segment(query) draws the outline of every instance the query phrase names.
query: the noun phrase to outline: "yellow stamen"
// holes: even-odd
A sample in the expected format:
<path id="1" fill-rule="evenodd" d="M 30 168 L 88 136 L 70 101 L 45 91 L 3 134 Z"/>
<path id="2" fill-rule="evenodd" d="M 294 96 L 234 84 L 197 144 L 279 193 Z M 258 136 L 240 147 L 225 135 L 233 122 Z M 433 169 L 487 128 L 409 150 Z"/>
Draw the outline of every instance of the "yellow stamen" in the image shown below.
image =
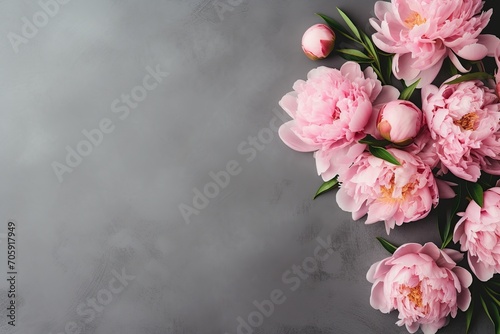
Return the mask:
<path id="1" fill-rule="evenodd" d="M 400 293 L 405 294 L 406 292 L 406 296 L 416 309 L 417 308 L 421 308 L 423 305 L 423 301 L 421 288 L 419 283 L 419 285 L 415 286 L 416 287 L 411 287 L 404 285 L 403 284 L 400 288 Z"/>
<path id="2" fill-rule="evenodd" d="M 426 21 L 426 19 L 422 17 L 419 13 L 415 12 L 412 12 L 412 14 L 406 18 L 404 22 L 409 29 L 411 29 L 415 26 L 418 26 L 425 23 Z"/>
<path id="3" fill-rule="evenodd" d="M 459 125 L 462 129 L 467 130 L 475 130 L 475 124 L 479 117 L 475 112 L 470 112 L 472 113 L 467 113 L 466 115 L 462 116 L 460 120 L 455 120 L 454 123 L 455 125 Z"/>
<path id="4" fill-rule="evenodd" d="M 412 192 L 415 187 L 415 183 L 409 183 L 403 186 L 400 197 L 396 198 L 393 197 L 394 190 L 395 186 L 394 182 L 395 180 L 394 175 L 391 179 L 388 187 L 381 187 L 380 189 L 382 197 L 382 200 L 392 202 L 396 201 L 405 200 L 408 195 Z"/>

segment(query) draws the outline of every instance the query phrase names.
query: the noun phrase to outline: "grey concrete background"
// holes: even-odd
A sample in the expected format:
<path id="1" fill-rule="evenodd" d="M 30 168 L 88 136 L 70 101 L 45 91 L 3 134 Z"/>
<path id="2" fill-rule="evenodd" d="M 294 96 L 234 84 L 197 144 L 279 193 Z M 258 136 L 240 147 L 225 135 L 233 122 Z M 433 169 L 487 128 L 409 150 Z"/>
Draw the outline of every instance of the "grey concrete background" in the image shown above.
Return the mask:
<path id="1" fill-rule="evenodd" d="M 238 317 L 246 319 L 257 309 L 253 302 L 269 299 L 273 290 L 281 290 L 283 300 L 252 333 L 350 333 L 407 333 L 395 325 L 397 314 L 384 315 L 369 306 L 370 285 L 364 278 L 370 265 L 388 255 L 374 239 L 385 234 L 383 224 L 365 226 L 337 208 L 333 194 L 312 201 L 313 194 L 322 181 L 315 173 L 312 155 L 298 153 L 286 147 L 269 129 L 278 108 L 277 102 L 294 84 L 316 65 L 340 66 L 342 60 L 337 58 L 315 63 L 306 58 L 299 47 L 302 34 L 311 25 L 320 21 L 313 13 L 322 12 L 337 17 L 335 7 L 341 7 L 365 28 L 376 1 L 234 0 L 73 0 L 59 6 L 45 22 L 38 1 L 5 0 L 0 2 L 0 157 L 1 161 L 0 196 L 0 233 L 6 233 L 8 220 L 17 223 L 17 316 L 15 328 L 7 324 L 6 239 L 2 239 L 0 333 L 32 334 L 69 333 L 104 334 L 237 333 Z M 238 167 L 225 187 L 186 222 L 179 209 L 183 204 L 192 206 L 196 192 L 212 181 L 211 174 L 225 169 L 230 161 Z M 110 133 L 95 137 L 98 145 L 80 148 L 91 152 L 74 168 L 63 173 L 61 183 L 54 171 L 54 163 L 66 164 L 67 146 L 75 150 L 85 137 L 82 131 L 98 128 L 100 124 Z M 396 229 L 389 238 L 396 243 L 440 240 L 432 218 Z M 329 241 L 331 252 L 312 274 L 299 279 L 288 271 L 314 254 L 319 238 Z M 148 68 L 165 72 L 144 98 L 126 105 L 122 94 L 140 93 Z M 13 49 L 9 36 L 22 36 L 23 17 L 32 22 L 37 19 L 41 26 Z M 493 332 L 492 325 L 482 316 L 471 333 Z M 464 321 L 462 315 L 441 333 L 463 332 Z M 250 142 L 260 133 L 268 136 L 252 150 Z"/>

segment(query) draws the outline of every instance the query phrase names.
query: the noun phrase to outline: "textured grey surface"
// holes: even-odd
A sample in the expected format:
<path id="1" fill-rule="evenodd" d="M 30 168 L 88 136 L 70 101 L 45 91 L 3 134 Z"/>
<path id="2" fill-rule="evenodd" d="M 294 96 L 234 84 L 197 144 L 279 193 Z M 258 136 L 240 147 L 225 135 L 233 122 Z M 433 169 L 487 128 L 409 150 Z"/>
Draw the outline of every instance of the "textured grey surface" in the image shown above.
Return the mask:
<path id="1" fill-rule="evenodd" d="M 31 21 L 41 9 L 38 1 L 0 1 L 0 82 L 1 234 L 10 219 L 17 223 L 17 326 L 6 325 L 7 288 L 2 267 L 0 332 L 22 334 L 78 333 L 103 334 L 237 333 L 238 318 L 254 317 L 257 326 L 241 333 L 407 333 L 395 325 L 397 314 L 384 315 L 369 306 L 370 285 L 364 278 L 370 264 L 388 256 L 373 237 L 385 235 L 383 224 L 365 226 L 337 208 L 333 195 L 311 201 L 311 196 L 320 184 L 311 155 L 294 152 L 285 146 L 271 129 L 282 123 L 277 101 L 312 68 L 321 64 L 337 67 L 343 62 L 337 58 L 313 64 L 302 53 L 299 40 L 306 28 L 319 21 L 314 11 L 334 15 L 337 5 L 366 27 L 375 1 L 155 0 L 72 0 L 53 9 L 53 17 L 36 17 L 44 25 L 20 43 L 16 54 L 7 36 L 22 33 L 23 17 Z M 429 220 L 395 229 L 390 238 L 395 242 L 439 240 L 433 221 Z M 233 172 L 228 181 L 206 201 L 198 200 L 196 214 L 190 215 L 188 225 L 179 208 L 192 205 L 197 192 L 212 182 L 212 174 L 228 168 Z M 66 164 L 67 148 L 77 149 L 90 153 L 57 178 L 53 166 Z M 259 321 L 254 303 L 269 299 L 272 293 L 279 302 Z M 316 269 L 310 260 L 319 244 L 317 238 L 329 242 L 330 253 L 323 252 Z M 100 127 L 110 132 L 94 138 L 98 145 L 86 146 L 84 132 Z M 460 317 L 441 333 L 455 333 L 464 327 L 464 318 Z M 301 277 L 291 270 L 304 264 L 312 266 L 312 274 Z M 493 330 L 483 316 L 472 334 Z M 142 90 L 143 79 L 156 68 L 165 74 L 145 80 L 150 91 Z M 124 102 L 130 92 L 148 94 L 143 100 Z M 6 246 L 2 239 L 1 262 L 4 267 Z M 119 281 L 120 272 L 130 276 Z"/>

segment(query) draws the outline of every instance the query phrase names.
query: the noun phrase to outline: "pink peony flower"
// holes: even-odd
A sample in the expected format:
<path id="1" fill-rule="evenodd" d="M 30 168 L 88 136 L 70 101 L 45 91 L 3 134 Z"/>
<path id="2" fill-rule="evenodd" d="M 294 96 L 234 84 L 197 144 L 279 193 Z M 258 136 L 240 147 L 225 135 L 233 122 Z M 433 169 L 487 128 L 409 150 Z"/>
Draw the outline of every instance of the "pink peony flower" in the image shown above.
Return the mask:
<path id="1" fill-rule="evenodd" d="M 383 105 L 379 112 L 377 120 L 377 128 L 383 138 L 399 145 L 406 145 L 410 144 L 419 132 L 422 126 L 422 111 L 410 101 L 396 100 Z"/>
<path id="2" fill-rule="evenodd" d="M 427 216 L 433 206 L 438 205 L 438 188 L 431 170 L 419 157 L 404 151 L 392 148 L 387 150 L 402 164 L 398 166 L 376 157 L 367 152 L 360 155 L 346 173 L 339 175 L 341 186 L 337 193 L 337 203 L 342 210 L 352 212 L 352 218 L 356 220 L 367 214 L 366 224 L 371 224 L 380 221 L 385 221 L 387 235 L 396 225 L 400 226 L 404 223 L 419 220 Z"/>
<path id="3" fill-rule="evenodd" d="M 323 59 L 327 57 L 332 51 L 334 47 L 335 41 L 335 34 L 331 28 L 324 24 L 316 24 L 307 29 L 302 38 L 302 48 L 307 57 L 313 60 Z"/>
<path id="4" fill-rule="evenodd" d="M 320 67 L 309 71 L 307 81 L 299 80 L 293 85 L 294 91 L 287 94 L 280 100 L 279 105 L 294 119 L 280 126 L 279 133 L 280 137 L 288 146 L 297 151 L 308 152 L 316 151 L 315 156 L 318 173 L 326 181 L 345 171 L 358 155 L 362 153 L 366 146 L 356 142 L 365 136 L 365 128 L 373 115 L 373 104 L 384 103 L 397 98 L 399 94 L 398 90 L 391 86 L 382 86 L 370 66 L 362 72 L 359 64 L 352 62 L 345 62 L 339 70 L 326 67 Z"/>
<path id="5" fill-rule="evenodd" d="M 422 107 L 432 138 L 436 152 L 441 162 L 441 172 L 445 173 L 449 170 L 455 175 L 463 179 L 474 182 L 478 179 L 482 170 L 495 175 L 500 175 L 500 104 L 494 90 L 487 87 L 479 80 L 474 80 L 451 85 L 444 84 L 439 88 L 432 85 L 427 86 L 422 89 Z"/>
<path id="6" fill-rule="evenodd" d="M 482 209 L 474 200 L 470 202 L 464 213 L 459 213 L 463 216 L 456 225 L 453 238 L 454 242 L 460 242 L 461 250 L 468 253 L 468 261 L 473 272 L 482 281 L 488 281 L 496 273 L 500 273 L 500 187 L 494 187 L 484 192 L 484 204 Z"/>
<path id="7" fill-rule="evenodd" d="M 440 250 L 434 243 L 427 243 L 423 246 L 415 243 L 408 243 L 398 248 L 392 256 L 372 265 L 367 274 L 367 280 L 372 284 L 370 303 L 372 307 L 379 310 L 383 313 L 388 313 L 396 309 L 399 313 L 397 326 L 405 326 L 410 333 L 414 333 L 420 328 L 424 334 L 433 334 L 448 324 L 450 314 L 454 319 L 458 309 L 464 311 L 468 309 L 471 301 L 471 295 L 468 288 L 472 282 L 472 276 L 467 270 L 455 264 L 461 260 L 463 256 L 460 252 L 449 249 Z"/>
<path id="8" fill-rule="evenodd" d="M 408 85 L 420 79 L 419 87 L 423 87 L 433 81 L 437 75 L 447 55 L 460 70 L 467 71 L 460 63 L 457 55 L 468 60 L 480 60 L 488 54 L 487 46 L 481 43 L 478 37 L 489 21 L 493 11 L 481 12 L 483 5 L 483 0 L 443 0 L 439 1 L 419 0 L 393 0 L 389 3 L 385 1 L 377 1 L 374 8 L 376 17 L 369 20 L 376 32 L 373 36 L 374 43 L 383 51 L 395 54 L 393 61 L 393 72 L 396 78 L 405 80 Z"/>

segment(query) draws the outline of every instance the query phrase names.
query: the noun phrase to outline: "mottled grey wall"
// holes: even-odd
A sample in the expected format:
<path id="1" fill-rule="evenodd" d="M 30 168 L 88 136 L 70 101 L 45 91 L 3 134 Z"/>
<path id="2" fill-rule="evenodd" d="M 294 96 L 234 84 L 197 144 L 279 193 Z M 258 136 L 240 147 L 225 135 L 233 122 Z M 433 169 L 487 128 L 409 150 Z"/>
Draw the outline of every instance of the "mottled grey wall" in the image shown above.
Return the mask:
<path id="1" fill-rule="evenodd" d="M 301 54 L 300 39 L 306 28 L 319 21 L 314 12 L 334 14 L 338 5 L 366 28 L 375 1 L 286 0 L 72 0 L 48 9 L 54 15 L 37 15 L 42 9 L 37 1 L 2 0 L 0 4 L 0 234 L 7 233 L 7 221 L 16 222 L 17 318 L 15 327 L 7 325 L 6 241 L 1 234 L 1 333 L 32 334 L 69 333 L 104 334 L 237 333 L 239 318 L 259 324 L 250 330 L 240 329 L 240 333 L 336 333 L 407 333 L 395 325 L 397 314 L 383 315 L 369 306 L 370 285 L 364 277 L 371 264 L 387 256 L 374 237 L 386 235 L 381 224 L 365 226 L 338 209 L 333 194 L 312 202 L 312 195 L 320 184 L 311 154 L 296 153 L 285 146 L 272 129 L 284 117 L 276 102 L 316 65 L 340 66 L 340 58 L 314 63 Z M 439 240 L 434 223 L 428 220 L 399 228 L 390 235 L 393 242 Z M 277 302 L 271 308 L 268 302 L 261 321 L 254 306 L 272 298 Z M 455 333 L 464 327 L 462 316 L 442 333 Z M 493 328 L 484 317 L 473 333 L 482 333 Z M 204 200 L 195 194 L 206 186 L 213 198 Z M 180 212 L 188 206 L 195 207 L 187 219 Z M 216 188 L 210 183 L 216 173 L 221 178 Z M 309 265 L 311 275 L 294 270 Z M 35 18 L 41 28 L 28 29 Z M 87 154 L 78 160 L 72 150 Z"/>

